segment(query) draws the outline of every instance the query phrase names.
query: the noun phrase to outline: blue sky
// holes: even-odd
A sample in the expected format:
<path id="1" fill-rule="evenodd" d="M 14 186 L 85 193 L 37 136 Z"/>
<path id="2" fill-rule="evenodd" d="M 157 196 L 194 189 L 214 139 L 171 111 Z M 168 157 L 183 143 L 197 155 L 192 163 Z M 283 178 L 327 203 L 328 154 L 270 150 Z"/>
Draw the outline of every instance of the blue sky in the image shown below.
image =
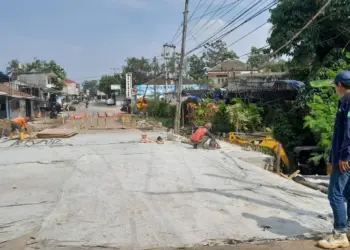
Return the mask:
<path id="1" fill-rule="evenodd" d="M 1 0 L 0 26 L 3 35 L 0 41 L 0 70 L 4 70 L 11 59 L 17 59 L 24 63 L 29 62 L 35 57 L 47 60 L 54 60 L 66 70 L 69 78 L 78 82 L 88 79 L 97 79 L 100 75 L 113 73 L 112 68 L 121 68 L 126 58 L 132 56 L 139 57 L 144 56 L 148 58 L 160 55 L 163 43 L 171 41 L 183 18 L 182 16 L 185 0 Z M 194 28 L 195 21 L 190 22 L 189 29 L 195 37 L 196 41 L 188 34 L 187 50 L 195 47 L 197 42 L 201 42 L 226 23 L 253 0 L 214 0 L 210 8 L 211 11 L 219 7 L 223 3 L 227 4 L 236 1 L 242 1 L 235 9 L 222 18 L 216 17 L 199 30 L 209 19 L 211 15 L 202 18 Z M 265 46 L 270 26 L 265 26 L 231 47 L 239 56 L 250 51 L 251 46 Z M 268 17 L 268 12 L 257 18 L 238 29 L 224 39 L 229 44 L 236 40 L 266 21 Z M 193 17 L 200 17 L 213 0 L 202 0 L 201 5 Z M 190 16 L 200 0 L 190 0 Z M 176 44 L 179 51 L 180 42 Z M 265 0 L 266 4 L 271 0 Z"/>

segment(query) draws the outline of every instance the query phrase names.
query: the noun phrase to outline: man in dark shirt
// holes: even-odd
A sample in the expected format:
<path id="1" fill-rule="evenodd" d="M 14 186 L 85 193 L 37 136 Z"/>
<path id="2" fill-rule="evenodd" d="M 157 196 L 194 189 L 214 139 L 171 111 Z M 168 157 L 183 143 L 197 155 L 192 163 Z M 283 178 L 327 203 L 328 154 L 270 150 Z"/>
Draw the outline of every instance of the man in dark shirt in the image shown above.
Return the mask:
<path id="1" fill-rule="evenodd" d="M 350 168 L 349 164 L 350 158 L 350 71 L 343 71 L 336 76 L 335 80 L 336 92 L 341 98 L 338 105 L 338 109 L 334 126 L 334 130 L 330 160 L 332 167 L 332 172 L 330 177 L 330 181 L 328 193 L 328 198 L 333 211 L 334 221 L 334 229 L 333 233 L 317 243 L 319 246 L 326 249 L 344 248 L 349 246 L 349 242 L 347 236 L 350 223 Z M 348 201 L 346 210 L 344 199 Z"/>

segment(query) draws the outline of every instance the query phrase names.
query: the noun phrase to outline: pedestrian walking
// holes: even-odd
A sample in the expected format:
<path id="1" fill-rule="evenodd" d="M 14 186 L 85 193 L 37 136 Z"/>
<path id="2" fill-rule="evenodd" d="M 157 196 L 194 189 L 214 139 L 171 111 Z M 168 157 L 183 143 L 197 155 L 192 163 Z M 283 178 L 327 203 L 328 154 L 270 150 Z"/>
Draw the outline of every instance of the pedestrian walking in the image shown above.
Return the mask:
<path id="1" fill-rule="evenodd" d="M 334 221 L 334 232 L 318 242 L 319 246 L 325 249 L 331 249 L 349 247 L 349 241 L 348 239 L 350 222 L 350 168 L 349 164 L 350 158 L 350 71 L 344 71 L 337 74 L 334 82 L 337 94 L 340 96 L 340 100 L 338 104 L 338 109 L 335 120 L 330 161 L 332 165 L 332 172 L 330 177 L 330 181 L 328 193 L 328 198 L 333 211 Z M 344 200 L 345 202 L 347 199 L 347 209 Z"/>

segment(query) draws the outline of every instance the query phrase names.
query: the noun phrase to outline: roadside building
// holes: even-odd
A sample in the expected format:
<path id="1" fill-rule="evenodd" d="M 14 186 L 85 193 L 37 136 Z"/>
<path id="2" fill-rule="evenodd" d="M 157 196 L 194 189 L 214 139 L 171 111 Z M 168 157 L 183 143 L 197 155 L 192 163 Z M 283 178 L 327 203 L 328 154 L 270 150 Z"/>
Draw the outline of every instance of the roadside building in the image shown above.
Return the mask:
<path id="1" fill-rule="evenodd" d="M 26 117 L 34 116 L 36 107 L 35 103 L 38 99 L 38 97 L 34 96 L 18 90 L 14 89 L 14 84 L 8 82 L 6 83 L 0 83 L 0 118 L 7 118 L 11 119 L 19 116 Z"/>
<path id="2" fill-rule="evenodd" d="M 214 88 L 219 88 L 221 87 L 229 82 L 229 78 L 232 78 L 236 76 L 249 74 L 254 73 L 258 73 L 258 71 L 256 70 L 248 70 L 248 65 L 243 62 L 239 60 L 225 60 L 219 64 L 214 67 L 215 68 L 208 69 L 208 77 L 210 81 Z"/>

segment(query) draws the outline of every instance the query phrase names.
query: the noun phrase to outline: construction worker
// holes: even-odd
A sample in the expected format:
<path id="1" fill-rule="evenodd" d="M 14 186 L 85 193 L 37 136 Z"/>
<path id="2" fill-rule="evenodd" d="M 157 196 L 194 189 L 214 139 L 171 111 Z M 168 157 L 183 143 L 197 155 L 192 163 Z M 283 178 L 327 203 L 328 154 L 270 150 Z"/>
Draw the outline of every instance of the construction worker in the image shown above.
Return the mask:
<path id="1" fill-rule="evenodd" d="M 340 98 L 335 120 L 330 161 L 332 169 L 328 191 L 328 198 L 333 211 L 334 221 L 334 232 L 318 242 L 318 246 L 327 249 L 344 248 L 349 246 L 349 242 L 347 234 L 349 234 L 350 218 L 350 168 L 349 164 L 350 160 L 350 71 L 344 71 L 337 74 L 334 82 L 336 91 Z M 347 200 L 347 210 L 345 206 L 344 200 Z"/>
<path id="2" fill-rule="evenodd" d="M 26 118 L 20 117 L 18 117 L 11 120 L 11 133 L 15 132 L 17 129 L 20 133 L 24 127 L 25 132 L 28 133 L 28 129 L 27 122 L 31 119 L 28 117 L 24 117 Z"/>
<path id="3" fill-rule="evenodd" d="M 210 139 L 213 141 L 215 141 L 215 140 L 214 136 L 210 133 L 211 127 L 211 123 L 207 123 L 202 127 L 197 128 L 193 134 L 191 135 L 190 139 L 192 143 L 194 148 L 196 149 L 199 147 L 197 146 L 203 147 L 206 142 Z"/>

